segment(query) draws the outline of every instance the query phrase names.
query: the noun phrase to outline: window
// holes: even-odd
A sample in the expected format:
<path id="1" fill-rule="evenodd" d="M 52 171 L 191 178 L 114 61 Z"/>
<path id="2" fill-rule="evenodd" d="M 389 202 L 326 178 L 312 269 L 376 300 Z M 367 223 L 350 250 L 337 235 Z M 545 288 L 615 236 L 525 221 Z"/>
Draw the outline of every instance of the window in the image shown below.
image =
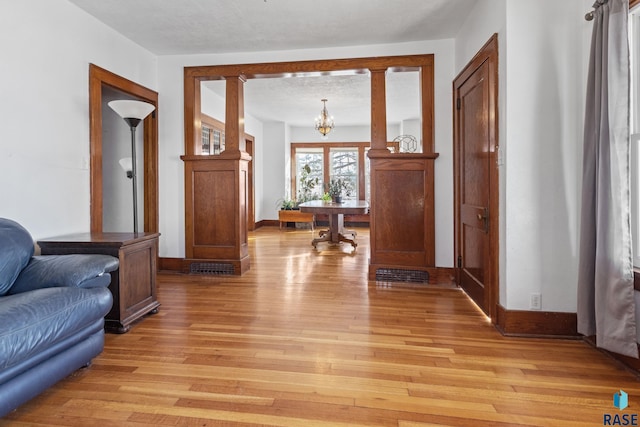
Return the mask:
<path id="1" fill-rule="evenodd" d="M 224 123 L 203 114 L 202 115 L 202 148 L 201 153 L 205 155 L 218 155 L 225 150 L 225 142 Z"/>
<path id="2" fill-rule="evenodd" d="M 630 64 L 631 71 L 630 122 L 631 144 L 631 194 L 632 228 L 634 263 L 634 267 L 640 267 L 640 6 L 636 6 L 630 13 L 629 18 Z"/>
<path id="3" fill-rule="evenodd" d="M 325 184 L 331 180 L 340 178 L 350 184 L 350 194 L 344 199 L 361 200 L 370 200 L 370 175 L 369 160 L 366 154 L 370 147 L 370 142 L 356 142 L 352 143 L 291 143 L 291 149 L 292 169 L 293 173 L 292 180 L 292 193 L 298 202 L 321 198 L 325 191 Z M 317 179 L 317 184 L 313 189 L 312 194 L 301 194 L 300 189 L 306 188 L 301 181 Z M 393 152 L 399 152 L 398 142 L 390 142 L 386 145 Z"/>
<path id="4" fill-rule="evenodd" d="M 347 189 L 346 194 L 342 197 L 346 200 L 353 199 L 358 200 L 358 178 L 359 174 L 358 161 L 358 147 L 330 147 L 330 180 L 339 179 L 347 183 Z"/>
<path id="5" fill-rule="evenodd" d="M 295 199 L 300 203 L 310 200 L 320 199 L 323 195 L 324 181 L 324 150 L 320 147 L 302 147 L 296 151 L 294 159 L 296 183 L 295 187 L 297 190 Z"/>

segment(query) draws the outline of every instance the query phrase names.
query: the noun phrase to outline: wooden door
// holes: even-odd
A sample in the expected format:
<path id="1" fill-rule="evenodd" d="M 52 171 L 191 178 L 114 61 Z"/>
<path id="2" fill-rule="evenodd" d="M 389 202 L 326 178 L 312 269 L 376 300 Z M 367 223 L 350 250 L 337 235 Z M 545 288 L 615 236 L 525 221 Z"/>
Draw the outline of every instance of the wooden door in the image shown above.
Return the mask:
<path id="1" fill-rule="evenodd" d="M 481 50 L 454 81 L 454 157 L 455 193 L 455 251 L 458 283 L 476 303 L 494 322 L 497 303 L 498 223 L 497 106 L 497 38 L 495 35 Z"/>
<path id="2" fill-rule="evenodd" d="M 255 213 L 254 190 L 253 164 L 253 159 L 255 157 L 254 148 L 254 136 L 245 135 L 245 150 L 252 158 L 248 163 L 247 195 L 248 202 L 247 211 L 247 228 L 250 232 L 255 230 Z"/>

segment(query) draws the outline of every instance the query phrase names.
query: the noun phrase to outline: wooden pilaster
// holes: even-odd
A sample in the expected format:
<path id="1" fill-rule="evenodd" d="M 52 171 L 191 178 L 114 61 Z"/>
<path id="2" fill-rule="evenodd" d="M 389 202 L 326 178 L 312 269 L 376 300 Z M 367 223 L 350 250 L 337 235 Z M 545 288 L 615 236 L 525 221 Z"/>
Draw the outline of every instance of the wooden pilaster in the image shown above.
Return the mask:
<path id="1" fill-rule="evenodd" d="M 386 108 L 386 87 L 385 83 L 386 75 L 386 68 L 381 69 L 374 69 L 370 70 L 371 74 L 371 147 L 370 152 L 374 153 L 379 152 L 388 153 L 387 144 L 387 131 Z"/>

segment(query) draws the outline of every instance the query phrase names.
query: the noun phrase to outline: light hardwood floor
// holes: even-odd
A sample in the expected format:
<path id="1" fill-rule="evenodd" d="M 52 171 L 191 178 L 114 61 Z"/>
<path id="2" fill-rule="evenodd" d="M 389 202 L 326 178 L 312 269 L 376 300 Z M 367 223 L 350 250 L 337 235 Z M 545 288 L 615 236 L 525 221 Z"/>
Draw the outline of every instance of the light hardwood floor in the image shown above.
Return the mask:
<path id="1" fill-rule="evenodd" d="M 4 425 L 125 426 L 343 426 L 488 426 L 519 425 L 542 426 L 602 426 L 604 414 L 640 413 L 640 384 L 634 375 L 582 341 L 508 338 L 501 336 L 462 292 L 452 286 L 367 282 L 368 230 L 360 229 L 358 249 L 353 254 L 349 245 L 311 247 L 311 232 L 264 227 L 250 234 L 251 270 L 241 277 L 159 274 L 160 313 L 145 318 L 124 335 L 107 335 L 105 349 L 89 368 L 81 370 L 0 421 Z M 621 388 L 629 394 L 630 407 L 621 413 L 612 406 L 612 395 Z"/>

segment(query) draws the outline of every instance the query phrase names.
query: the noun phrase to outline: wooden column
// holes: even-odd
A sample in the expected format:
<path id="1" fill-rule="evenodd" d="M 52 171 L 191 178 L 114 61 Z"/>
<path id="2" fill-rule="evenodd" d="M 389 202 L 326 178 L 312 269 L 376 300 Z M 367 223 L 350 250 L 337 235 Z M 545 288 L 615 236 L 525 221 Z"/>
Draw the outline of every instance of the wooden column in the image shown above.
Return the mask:
<path id="1" fill-rule="evenodd" d="M 371 145 L 370 152 L 377 153 L 377 152 L 388 153 L 387 144 L 387 130 L 386 107 L 386 68 L 381 69 L 374 69 L 370 70 L 371 74 Z"/>
<path id="2" fill-rule="evenodd" d="M 245 79 L 241 76 L 226 76 L 226 106 L 225 129 L 225 150 L 222 154 L 223 157 L 227 157 L 240 158 L 241 151 L 245 151 L 244 130 L 244 87 Z"/>
<path id="3" fill-rule="evenodd" d="M 422 153 L 431 153 L 435 152 L 435 145 L 434 100 L 434 69 L 433 61 L 428 61 L 420 69 L 419 73 L 420 77 L 421 109 L 421 120 L 422 130 L 421 134 L 422 140 Z"/>
<path id="4" fill-rule="evenodd" d="M 197 155 L 201 152 L 200 129 L 196 129 L 192 139 L 194 146 L 192 150 L 187 149 L 186 153 L 193 152 L 182 157 L 185 163 L 185 235 L 186 271 L 227 271 L 226 266 L 232 266 L 232 274 L 241 274 L 249 270 L 250 266 L 248 251 L 247 212 L 248 202 L 248 165 L 251 158 L 244 150 L 244 108 L 243 93 L 244 77 L 237 76 L 225 76 L 226 89 L 225 151 L 219 155 Z M 199 99 L 200 84 L 185 84 L 185 89 L 195 90 L 194 99 Z M 200 107 L 199 102 L 190 113 L 194 121 L 200 122 Z M 186 125 L 188 120 L 185 107 L 185 119 Z"/>
<path id="5" fill-rule="evenodd" d="M 377 269 L 390 269 L 428 271 L 430 275 L 436 273 L 435 266 L 434 174 L 434 160 L 438 157 L 438 153 L 392 153 L 378 155 L 370 152 L 371 178 L 370 240 L 370 255 L 369 280 L 375 280 Z"/>
<path id="6" fill-rule="evenodd" d="M 201 128 L 201 79 L 195 77 L 189 76 L 185 69 L 184 92 L 185 100 L 189 99 L 193 102 L 185 102 L 184 107 L 185 125 L 184 123 L 185 141 L 185 156 L 202 155 Z"/>
<path id="7" fill-rule="evenodd" d="M 375 280 L 378 269 L 390 270 L 425 271 L 432 275 L 437 273 L 435 262 L 434 175 L 434 161 L 439 155 L 433 152 L 433 61 L 430 57 L 420 68 L 420 83 L 422 118 L 422 130 L 421 135 L 424 153 L 391 153 L 387 148 L 385 83 L 386 69 L 371 69 L 371 148 L 369 152 L 371 181 L 370 236 L 370 249 L 369 280 Z"/>

